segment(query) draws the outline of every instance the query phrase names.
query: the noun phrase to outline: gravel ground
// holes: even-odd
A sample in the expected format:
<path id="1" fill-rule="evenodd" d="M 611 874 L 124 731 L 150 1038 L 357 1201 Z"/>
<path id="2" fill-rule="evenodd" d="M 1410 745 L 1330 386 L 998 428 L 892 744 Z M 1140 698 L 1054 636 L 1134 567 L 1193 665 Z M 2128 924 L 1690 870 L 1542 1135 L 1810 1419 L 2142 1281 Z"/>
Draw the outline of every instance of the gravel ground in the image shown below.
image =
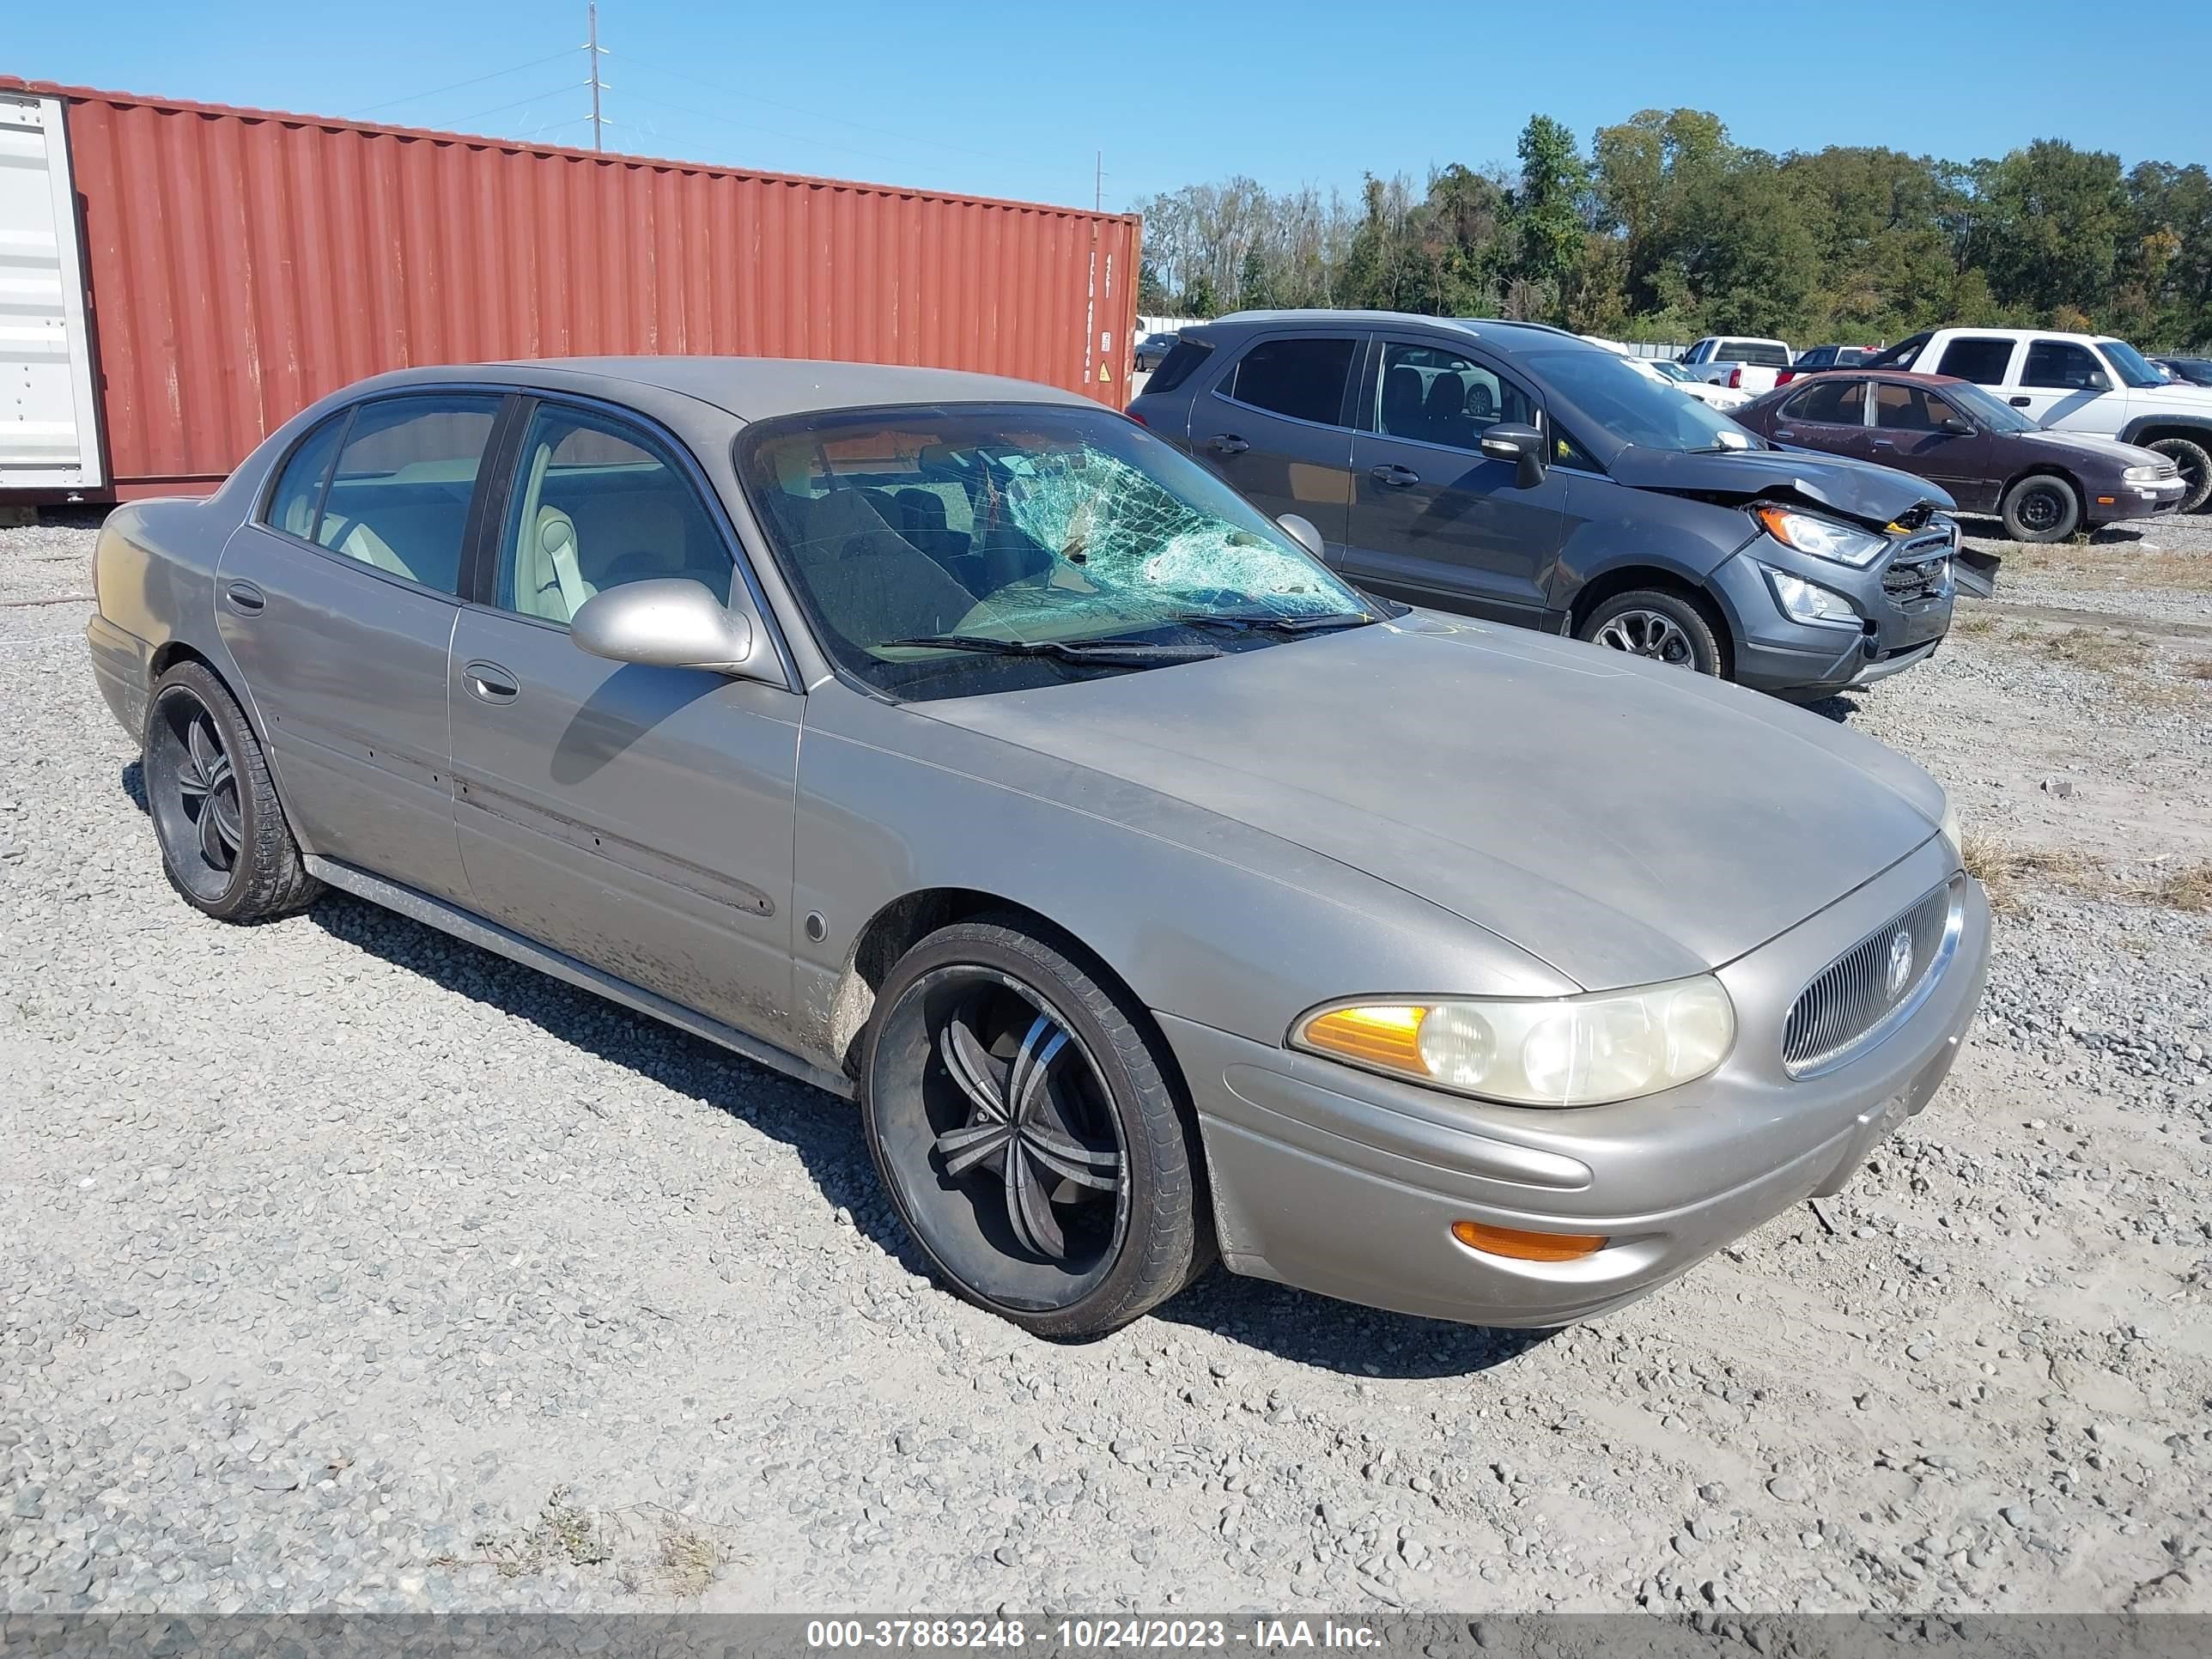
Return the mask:
<path id="1" fill-rule="evenodd" d="M 88 530 L 0 530 L 0 1596 L 7 1609 L 1158 1607 L 2212 1610 L 2211 920 L 2140 896 L 2212 846 L 2212 638 L 2101 633 L 2038 615 L 2132 603 L 2130 544 L 2079 549 L 2073 574 L 2038 563 L 1925 667 L 1828 710 L 1917 756 L 2013 853 L 2039 852 L 2000 924 L 1988 1005 L 1952 1084 L 1838 1199 L 1797 1209 L 1633 1309 L 1547 1340 L 1401 1319 L 1219 1274 L 1134 1328 L 1084 1346 L 1038 1344 L 933 1288 L 880 1200 L 849 1108 L 351 899 L 251 931 L 202 920 L 161 883 L 133 757 L 92 690 L 82 643 Z M 2202 615 L 2212 582 L 2152 600 Z"/>

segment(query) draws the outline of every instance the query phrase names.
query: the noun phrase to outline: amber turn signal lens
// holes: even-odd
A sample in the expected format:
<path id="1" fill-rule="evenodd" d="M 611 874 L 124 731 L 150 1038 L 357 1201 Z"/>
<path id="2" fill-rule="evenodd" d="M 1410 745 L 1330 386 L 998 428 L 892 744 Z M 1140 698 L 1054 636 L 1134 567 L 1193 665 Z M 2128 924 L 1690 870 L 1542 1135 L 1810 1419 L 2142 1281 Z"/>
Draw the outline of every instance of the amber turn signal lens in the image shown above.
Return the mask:
<path id="1" fill-rule="evenodd" d="M 1513 1259 L 1547 1262 L 1571 1261 L 1590 1255 L 1603 1249 L 1609 1241 L 1603 1236 L 1544 1233 L 1505 1228 L 1464 1219 L 1452 1223 L 1451 1232 L 1456 1240 L 1472 1249 Z"/>
<path id="2" fill-rule="evenodd" d="M 1418 1044 L 1420 1026 L 1428 1009 L 1419 1005 L 1345 1007 L 1321 1014 L 1307 1023 L 1301 1034 L 1305 1043 L 1316 1049 L 1364 1064 L 1425 1075 L 1428 1070 Z"/>

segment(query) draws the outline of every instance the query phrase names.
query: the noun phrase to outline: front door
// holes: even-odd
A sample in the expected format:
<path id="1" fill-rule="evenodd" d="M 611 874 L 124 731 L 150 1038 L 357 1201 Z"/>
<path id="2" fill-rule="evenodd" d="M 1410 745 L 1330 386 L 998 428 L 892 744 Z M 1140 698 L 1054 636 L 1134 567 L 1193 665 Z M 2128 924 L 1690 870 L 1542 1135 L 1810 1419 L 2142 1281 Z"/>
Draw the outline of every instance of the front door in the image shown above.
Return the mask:
<path id="1" fill-rule="evenodd" d="M 451 689 L 458 836 L 475 910 L 526 936 L 770 1042 L 789 1042 L 792 836 L 802 696 L 783 687 L 693 670 L 622 664 L 585 653 L 568 636 L 572 612 L 604 588 L 644 578 L 691 577 L 726 601 L 736 574 L 726 525 L 671 441 L 593 409 L 544 402 L 531 414 L 507 493 L 490 605 L 467 606 L 453 631 Z"/>
<path id="2" fill-rule="evenodd" d="M 222 552 L 216 580 L 218 624 L 260 718 L 279 792 L 307 848 L 442 897 L 459 898 L 466 889 L 454 835 L 447 659 L 458 615 L 462 557 L 474 508 L 477 471 L 502 400 L 489 395 L 423 393 L 372 400 L 336 415 L 307 434 L 285 463 L 264 514 L 235 532 Z"/>
<path id="3" fill-rule="evenodd" d="M 2071 428 L 2093 431 L 2116 429 L 2119 422 L 2110 418 L 2113 404 L 2099 400 L 2112 398 L 2114 384 L 2099 357 L 2085 345 L 2075 341 L 2037 337 L 2027 344 L 2020 368 L 2019 382 L 2008 400 L 2046 428 Z"/>
<path id="4" fill-rule="evenodd" d="M 1354 497 L 1343 572 L 1353 581 L 1404 601 L 1533 626 L 1542 623 L 1552 566 L 1566 527 L 1570 477 L 1554 470 L 1535 489 L 1518 489 L 1513 465 L 1485 458 L 1476 447 L 1481 430 L 1500 422 L 1536 425 L 1540 414 L 1532 394 L 1492 367 L 1448 347 L 1385 338 L 1382 343 L 1375 405 L 1352 445 Z"/>
<path id="5" fill-rule="evenodd" d="M 1887 381 L 1875 386 L 1872 438 L 1867 459 L 1920 476 L 1948 491 L 1964 511 L 1986 511 L 1994 506 L 1995 485 L 1989 475 L 1995 470 L 1990 438 L 1969 422 L 1937 392 L 1919 386 Z"/>
<path id="6" fill-rule="evenodd" d="M 1342 555 L 1352 487 L 1349 473 L 1352 438 L 1344 422 L 1364 337 L 1351 330 L 1269 336 L 1253 343 L 1192 402 L 1187 447 L 1196 458 L 1222 476 L 1272 519 L 1295 513 L 1310 520 L 1320 532 L 1332 564 Z"/>

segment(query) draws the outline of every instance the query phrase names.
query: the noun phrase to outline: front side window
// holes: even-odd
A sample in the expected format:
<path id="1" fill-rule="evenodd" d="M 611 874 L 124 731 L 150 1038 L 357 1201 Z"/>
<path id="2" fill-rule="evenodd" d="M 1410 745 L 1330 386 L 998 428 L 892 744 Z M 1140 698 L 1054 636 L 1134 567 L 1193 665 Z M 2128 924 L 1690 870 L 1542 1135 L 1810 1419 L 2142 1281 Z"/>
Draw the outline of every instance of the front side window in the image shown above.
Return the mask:
<path id="1" fill-rule="evenodd" d="M 2090 350 L 2077 343 L 2053 340 L 2036 340 L 2029 345 L 2021 378 L 2021 385 L 2041 389 L 2083 390 L 2092 387 L 2093 378 L 2102 374 L 2102 366 Z"/>
<path id="2" fill-rule="evenodd" d="M 1934 372 L 1983 385 L 2002 385 L 2014 349 L 2014 342 L 2007 337 L 1959 336 L 1948 342 Z"/>
<path id="3" fill-rule="evenodd" d="M 1323 425 L 1340 424 L 1346 387 L 1358 343 L 1352 337 L 1271 339 L 1255 345 L 1237 365 L 1220 391 L 1236 400 L 1275 414 Z"/>
<path id="4" fill-rule="evenodd" d="M 624 422 L 589 411 L 545 404 L 536 411 L 525 438 L 501 548 L 495 598 L 501 609 L 565 624 L 592 596 L 611 586 L 653 578 L 687 578 L 702 582 L 726 605 L 733 568 L 726 543 L 687 475 L 654 440 Z"/>
<path id="5" fill-rule="evenodd" d="M 322 422 L 292 450 L 270 493 L 263 521 L 272 527 L 304 540 L 314 541 L 317 522 L 335 456 L 350 411 L 343 411 Z"/>
<path id="6" fill-rule="evenodd" d="M 1502 422 L 1534 425 L 1535 411 L 1532 401 L 1516 386 L 1468 357 L 1433 346 L 1393 343 L 1385 345 L 1376 392 L 1376 430 L 1382 434 L 1473 451 L 1482 429 Z"/>
<path id="7" fill-rule="evenodd" d="M 2040 429 L 2039 422 L 2022 410 L 1974 385 L 1953 385 L 1945 388 L 1945 399 L 1962 411 L 1965 416 L 1986 430 L 2007 434 L 2026 433 Z"/>
<path id="8" fill-rule="evenodd" d="M 496 397 L 435 394 L 392 398 L 364 404 L 354 410 L 313 538 L 325 547 L 375 568 L 448 594 L 459 593 L 462 549 L 479 465 L 500 405 Z"/>
<path id="9" fill-rule="evenodd" d="M 1940 430 L 1950 413 L 1939 398 L 1933 397 L 1923 387 L 1886 382 L 1876 388 L 1875 426 L 1886 429 L 1919 432 Z"/>
<path id="10" fill-rule="evenodd" d="M 1784 420 L 1856 427 L 1863 423 L 1865 381 L 1838 375 L 1823 375 L 1790 400 L 1781 412 Z"/>
<path id="11" fill-rule="evenodd" d="M 736 455 L 746 492 L 825 648 L 845 671 L 876 689 L 902 698 L 933 698 L 1017 689 L 1284 643 L 1307 632 L 1372 620 L 1368 604 L 1213 474 L 1124 418 L 1092 406 L 1013 404 L 839 410 L 759 422 L 740 434 Z"/>

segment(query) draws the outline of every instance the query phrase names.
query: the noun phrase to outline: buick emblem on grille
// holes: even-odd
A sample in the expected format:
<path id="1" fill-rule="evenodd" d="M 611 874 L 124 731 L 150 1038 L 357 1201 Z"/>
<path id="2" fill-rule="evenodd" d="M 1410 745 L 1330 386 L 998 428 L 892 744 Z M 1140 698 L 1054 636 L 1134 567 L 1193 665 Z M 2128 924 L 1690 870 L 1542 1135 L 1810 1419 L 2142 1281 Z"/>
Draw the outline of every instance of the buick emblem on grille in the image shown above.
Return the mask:
<path id="1" fill-rule="evenodd" d="M 1914 945 L 1910 932 L 1900 927 L 1892 936 L 1888 943 L 1886 986 L 1888 997 L 1893 1000 L 1902 994 L 1909 981 L 1914 963 Z"/>

